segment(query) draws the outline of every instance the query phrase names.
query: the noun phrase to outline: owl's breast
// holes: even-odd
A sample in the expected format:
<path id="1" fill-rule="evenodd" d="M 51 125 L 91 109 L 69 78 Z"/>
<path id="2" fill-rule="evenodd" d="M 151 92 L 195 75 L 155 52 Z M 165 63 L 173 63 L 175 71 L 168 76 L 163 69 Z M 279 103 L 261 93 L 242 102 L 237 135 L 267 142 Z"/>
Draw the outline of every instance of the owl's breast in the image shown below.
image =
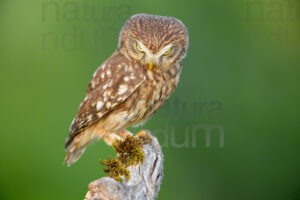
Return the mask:
<path id="1" fill-rule="evenodd" d="M 152 116 L 163 104 L 168 97 L 172 94 L 176 86 L 179 74 L 175 73 L 155 73 L 157 72 L 147 70 L 145 73 L 147 79 L 140 86 L 132 96 L 127 100 L 126 104 L 127 110 L 130 110 L 129 118 L 131 122 L 131 124 L 135 124 L 140 123 L 146 120 Z"/>

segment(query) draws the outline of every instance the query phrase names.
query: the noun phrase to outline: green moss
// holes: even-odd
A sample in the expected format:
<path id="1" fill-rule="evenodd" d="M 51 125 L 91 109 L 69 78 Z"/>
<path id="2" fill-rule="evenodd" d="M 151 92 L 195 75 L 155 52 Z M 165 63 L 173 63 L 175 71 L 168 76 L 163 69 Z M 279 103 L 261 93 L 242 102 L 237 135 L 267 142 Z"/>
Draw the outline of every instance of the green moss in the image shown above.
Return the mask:
<path id="1" fill-rule="evenodd" d="M 120 182 L 124 180 L 122 179 L 126 178 L 127 181 L 128 179 L 129 181 L 130 173 L 118 159 L 118 158 L 111 159 L 113 158 L 109 157 L 109 159 L 104 161 L 101 161 L 99 162 L 107 168 L 103 171 L 108 174 L 109 177 L 111 177 Z"/>
<path id="2" fill-rule="evenodd" d="M 112 159 L 110 156 L 109 159 L 104 161 L 100 161 L 101 164 L 105 166 L 104 172 L 108 174 L 108 176 L 120 182 L 125 178 L 127 182 L 128 181 L 130 177 L 130 173 L 127 169 L 127 167 L 132 165 L 136 165 L 141 162 L 142 163 L 143 163 L 144 155 L 143 150 L 142 148 L 144 144 L 151 144 L 152 140 L 150 136 L 145 134 L 142 135 L 138 137 L 134 136 L 128 136 L 123 140 L 117 140 L 113 142 L 113 147 L 118 156 L 119 157 Z"/>

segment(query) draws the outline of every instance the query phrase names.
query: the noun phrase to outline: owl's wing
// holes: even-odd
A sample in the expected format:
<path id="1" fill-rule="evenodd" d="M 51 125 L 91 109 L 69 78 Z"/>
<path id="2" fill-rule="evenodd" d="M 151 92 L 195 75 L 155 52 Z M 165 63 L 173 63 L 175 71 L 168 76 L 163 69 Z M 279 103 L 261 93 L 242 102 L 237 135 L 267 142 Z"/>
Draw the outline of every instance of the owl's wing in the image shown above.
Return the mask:
<path id="1" fill-rule="evenodd" d="M 107 113 L 112 110 L 118 105 L 127 99 L 142 83 L 145 79 L 145 76 L 141 67 L 134 66 L 127 64 L 129 60 L 124 60 L 124 58 L 116 58 L 114 59 L 110 59 L 97 69 L 93 76 L 88 88 L 86 95 L 79 108 L 79 110 L 70 127 L 70 133 L 68 139 L 67 137 L 65 148 L 69 146 L 75 136 L 87 127 L 95 123 Z"/>

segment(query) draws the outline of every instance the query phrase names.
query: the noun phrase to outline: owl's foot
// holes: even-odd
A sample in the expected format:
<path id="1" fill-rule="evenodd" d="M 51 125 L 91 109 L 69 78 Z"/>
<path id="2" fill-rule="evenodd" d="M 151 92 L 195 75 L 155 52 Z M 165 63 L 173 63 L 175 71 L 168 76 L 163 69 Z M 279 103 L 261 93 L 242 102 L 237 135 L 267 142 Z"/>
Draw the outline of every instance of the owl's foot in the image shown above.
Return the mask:
<path id="1" fill-rule="evenodd" d="M 133 134 L 129 131 L 125 129 L 126 130 L 122 130 L 117 133 L 117 135 L 123 138 L 124 139 L 128 136 L 133 136 Z"/>
<path id="2" fill-rule="evenodd" d="M 137 137 L 146 136 L 148 136 L 148 131 L 146 130 L 142 130 L 136 134 Z"/>
<path id="3" fill-rule="evenodd" d="M 113 142 L 119 140 L 121 140 L 122 142 L 123 138 L 118 135 L 114 133 L 108 133 L 110 134 L 106 134 L 103 138 L 104 141 L 110 146 L 112 146 Z"/>
<path id="4" fill-rule="evenodd" d="M 152 134 L 148 134 L 151 133 L 147 130 L 143 130 L 141 131 L 134 136 L 138 137 L 141 141 L 143 141 L 144 144 L 152 144 L 152 140 L 150 136 Z"/>

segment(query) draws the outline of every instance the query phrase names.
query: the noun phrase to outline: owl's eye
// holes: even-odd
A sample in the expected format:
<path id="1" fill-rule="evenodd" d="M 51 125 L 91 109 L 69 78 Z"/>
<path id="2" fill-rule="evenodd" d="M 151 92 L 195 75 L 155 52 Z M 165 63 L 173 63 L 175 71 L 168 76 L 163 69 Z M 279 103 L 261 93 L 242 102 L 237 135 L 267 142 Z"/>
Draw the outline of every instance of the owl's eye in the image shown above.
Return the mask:
<path id="1" fill-rule="evenodd" d="M 164 53 L 164 55 L 166 55 L 170 54 L 170 53 L 172 49 L 170 48 L 169 50 Z"/>
<path id="2" fill-rule="evenodd" d="M 137 42 L 136 47 L 139 52 L 144 52 L 141 48 L 139 44 Z"/>

